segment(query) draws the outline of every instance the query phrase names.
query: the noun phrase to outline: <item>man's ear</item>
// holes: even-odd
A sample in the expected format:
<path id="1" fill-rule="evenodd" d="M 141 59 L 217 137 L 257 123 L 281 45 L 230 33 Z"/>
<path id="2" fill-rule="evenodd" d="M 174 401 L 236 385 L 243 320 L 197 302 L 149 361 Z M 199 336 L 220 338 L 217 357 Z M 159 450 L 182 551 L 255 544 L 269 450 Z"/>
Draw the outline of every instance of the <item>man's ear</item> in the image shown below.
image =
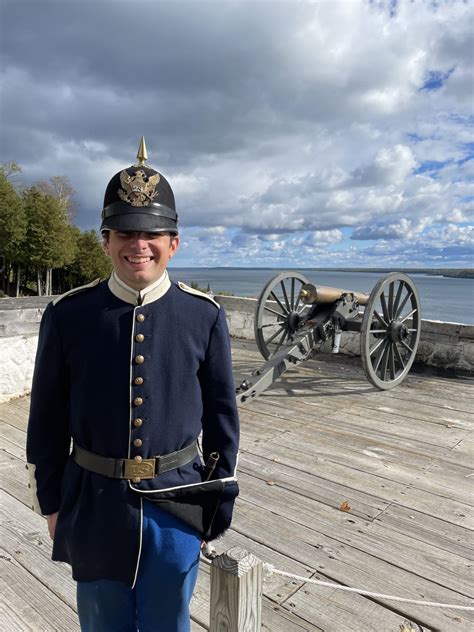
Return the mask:
<path id="1" fill-rule="evenodd" d="M 171 237 L 169 255 L 171 259 L 175 254 L 178 248 L 179 244 L 179 235 L 174 235 L 176 236 Z"/>

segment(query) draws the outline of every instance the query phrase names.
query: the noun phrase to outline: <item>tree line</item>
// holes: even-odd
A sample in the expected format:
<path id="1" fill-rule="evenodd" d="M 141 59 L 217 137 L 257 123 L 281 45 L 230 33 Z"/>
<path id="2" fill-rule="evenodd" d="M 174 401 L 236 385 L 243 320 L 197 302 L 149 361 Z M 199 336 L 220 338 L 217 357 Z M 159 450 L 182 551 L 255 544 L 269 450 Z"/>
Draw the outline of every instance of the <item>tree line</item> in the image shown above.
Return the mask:
<path id="1" fill-rule="evenodd" d="M 72 288 L 89 282 L 98 277 L 104 278 L 110 274 L 112 267 L 102 249 L 100 236 L 95 230 L 83 231 L 73 224 L 74 210 L 74 191 L 66 176 L 52 176 L 48 182 L 39 182 L 30 187 L 22 187 L 15 181 L 22 168 L 14 162 L 0 164 L 0 295 L 13 296 L 60 294 Z"/>

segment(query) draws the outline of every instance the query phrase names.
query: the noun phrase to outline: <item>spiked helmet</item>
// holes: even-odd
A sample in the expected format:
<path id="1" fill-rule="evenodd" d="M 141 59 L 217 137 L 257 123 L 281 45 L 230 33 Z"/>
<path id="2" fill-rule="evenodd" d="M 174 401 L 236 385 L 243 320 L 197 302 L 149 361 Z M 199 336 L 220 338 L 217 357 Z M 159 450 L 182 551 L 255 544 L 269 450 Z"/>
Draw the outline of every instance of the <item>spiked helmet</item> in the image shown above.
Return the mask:
<path id="1" fill-rule="evenodd" d="M 100 230 L 116 230 L 122 232 L 147 232 L 158 233 L 163 232 L 178 233 L 178 216 L 176 211 L 174 195 L 169 183 L 163 175 L 144 164 L 148 157 L 144 137 L 142 136 L 137 154 L 138 164 L 129 167 L 114 175 L 107 186 L 102 213 L 102 222 Z"/>

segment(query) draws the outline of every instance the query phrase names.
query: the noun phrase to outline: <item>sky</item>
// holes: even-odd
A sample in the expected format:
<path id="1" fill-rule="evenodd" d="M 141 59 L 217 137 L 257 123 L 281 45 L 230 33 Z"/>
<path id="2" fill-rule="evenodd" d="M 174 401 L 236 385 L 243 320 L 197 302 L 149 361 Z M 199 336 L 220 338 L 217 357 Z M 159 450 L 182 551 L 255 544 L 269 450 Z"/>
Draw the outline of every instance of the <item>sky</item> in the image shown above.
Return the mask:
<path id="1" fill-rule="evenodd" d="M 67 176 L 76 192 L 76 224 L 83 229 L 98 229 L 105 188 L 112 175 L 134 163 L 141 134 L 145 135 L 150 165 L 166 176 L 174 190 L 180 222 L 181 242 L 175 266 L 316 267 L 472 267 L 474 258 L 473 3 L 460 1 L 437 2 L 222 0 L 210 2 L 198 0 L 1 0 L 1 129 L 0 162 L 15 161 L 22 166 L 21 183 L 27 186 L 55 175 Z"/>

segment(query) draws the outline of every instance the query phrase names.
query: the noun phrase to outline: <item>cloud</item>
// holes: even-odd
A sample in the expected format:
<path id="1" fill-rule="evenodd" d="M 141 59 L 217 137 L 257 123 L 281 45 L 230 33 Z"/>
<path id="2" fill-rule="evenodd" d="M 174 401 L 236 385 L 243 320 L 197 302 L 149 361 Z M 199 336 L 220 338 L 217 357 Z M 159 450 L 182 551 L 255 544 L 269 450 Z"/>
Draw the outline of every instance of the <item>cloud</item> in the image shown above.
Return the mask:
<path id="1" fill-rule="evenodd" d="M 365 250 L 367 240 L 408 246 L 414 239 L 434 240 L 425 232 L 472 221 L 472 79 L 470 10 L 468 3 L 277 2 L 224 2 L 217 12 L 215 2 L 155 2 L 136 0 L 132 6 L 117 0 L 79 3 L 73 0 L 4 0 L 2 52 L 2 159 L 22 163 L 24 184 L 66 174 L 77 191 L 77 223 L 84 228 L 97 227 L 106 184 L 113 174 L 133 162 L 139 137 L 145 133 L 151 164 L 164 173 L 174 189 L 191 264 L 206 258 L 215 262 L 293 263 L 299 255 L 309 262 L 316 255 L 326 261 L 368 261 Z M 453 241 L 446 263 L 465 260 Z M 394 260 L 387 247 L 373 250 L 380 259 Z M 430 262 L 430 246 L 422 251 Z"/>
<path id="2" fill-rule="evenodd" d="M 391 148 L 383 147 L 378 151 L 372 164 L 365 166 L 356 168 L 352 173 L 345 186 L 375 186 L 395 184 L 403 184 L 417 164 L 410 147 L 398 144 Z"/>
<path id="3" fill-rule="evenodd" d="M 351 234 L 351 239 L 356 240 L 367 240 L 390 239 L 405 239 L 413 236 L 415 232 L 411 221 L 403 217 L 397 224 L 389 224 L 370 226 L 359 227 Z"/>
<path id="4" fill-rule="evenodd" d="M 338 243 L 342 240 L 343 236 L 342 232 L 336 228 L 332 230 L 322 231 L 313 231 L 308 237 L 307 242 L 312 245 L 325 245 Z"/>
<path id="5" fill-rule="evenodd" d="M 474 254 L 474 226 L 458 226 L 451 224 L 445 226 L 431 229 L 427 234 L 428 238 L 440 244 L 450 244 L 466 246 L 473 248 L 470 254 Z"/>

